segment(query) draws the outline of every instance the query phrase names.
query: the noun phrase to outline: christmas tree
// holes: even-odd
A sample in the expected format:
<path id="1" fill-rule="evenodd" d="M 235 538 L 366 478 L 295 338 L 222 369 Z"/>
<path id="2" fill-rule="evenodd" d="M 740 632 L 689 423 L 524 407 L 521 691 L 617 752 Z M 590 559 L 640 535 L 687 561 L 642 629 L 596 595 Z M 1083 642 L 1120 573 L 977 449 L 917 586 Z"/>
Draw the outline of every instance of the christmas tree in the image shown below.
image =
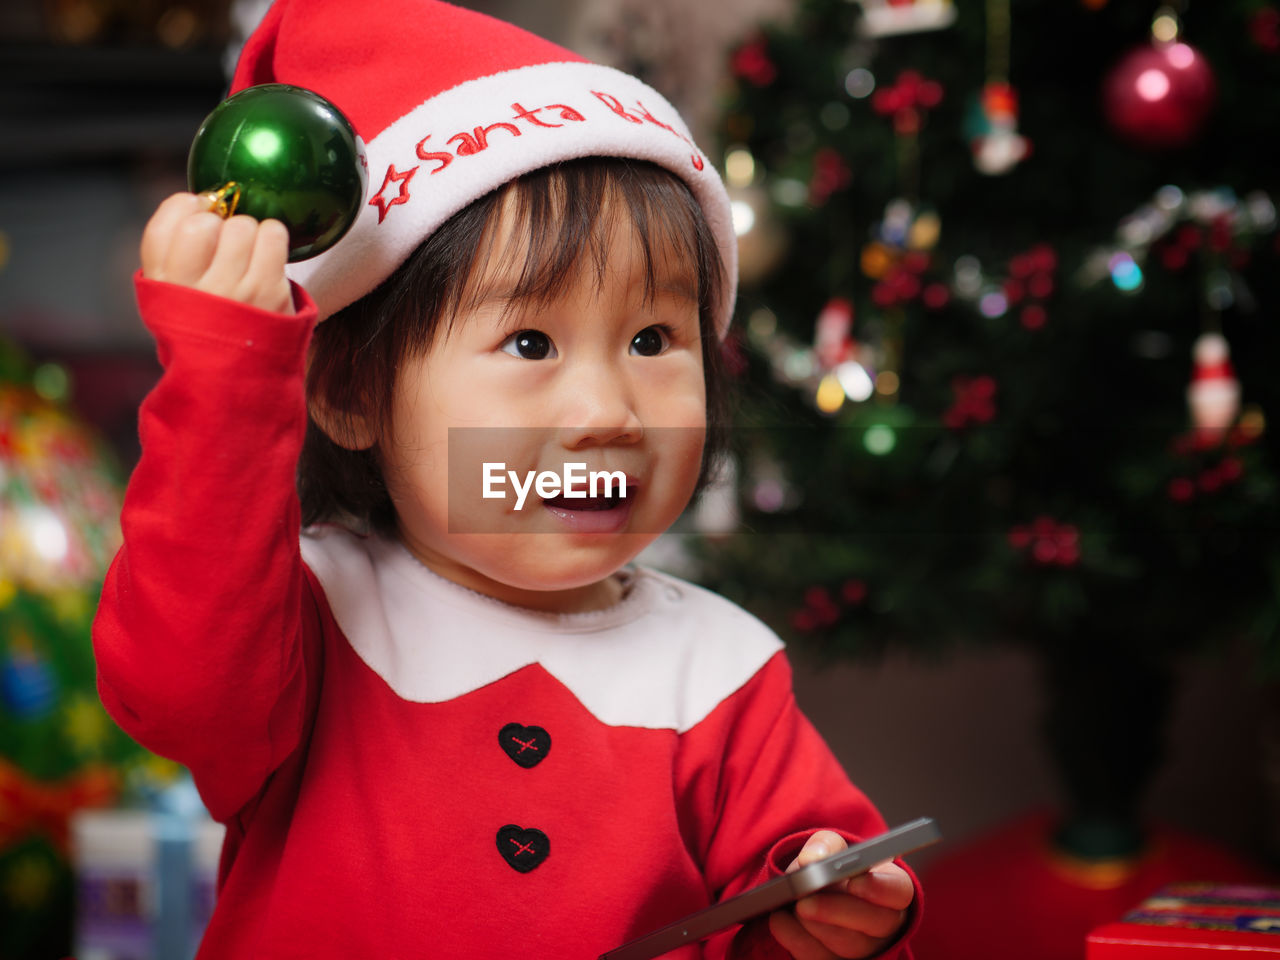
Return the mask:
<path id="1" fill-rule="evenodd" d="M 74 414 L 66 401 L 70 385 L 66 371 L 55 364 L 33 365 L 15 348 L 0 338 L 0 958 L 65 956 L 70 950 L 74 900 L 69 821 L 75 810 L 102 806 L 176 779 L 177 766 L 143 751 L 110 720 L 97 696 L 90 630 L 104 573 L 119 542 L 120 472 L 98 437 Z"/>
<path id="2" fill-rule="evenodd" d="M 1045 663 L 1051 705 L 1047 731 L 1067 794 L 1057 842 L 1080 857 L 1132 856 L 1144 843 L 1138 802 L 1159 759 L 1172 659 L 1181 652 L 1247 641 L 1263 674 L 1280 673 L 1280 547 L 1275 444 L 1264 427 L 1280 414 L 1275 313 L 1280 297 L 1276 224 L 1277 167 L 1259 145 L 1280 104 L 1280 11 L 1256 0 L 1159 7 L 1154 3 L 902 0 L 802 0 L 791 23 L 765 28 L 732 54 L 733 91 L 720 130 L 743 254 L 739 333 L 726 349 L 743 385 L 734 459 L 742 532 L 700 541 L 701 578 L 811 648 L 835 656 L 868 656 L 892 647 L 935 651 L 961 642 L 1022 642 Z"/>

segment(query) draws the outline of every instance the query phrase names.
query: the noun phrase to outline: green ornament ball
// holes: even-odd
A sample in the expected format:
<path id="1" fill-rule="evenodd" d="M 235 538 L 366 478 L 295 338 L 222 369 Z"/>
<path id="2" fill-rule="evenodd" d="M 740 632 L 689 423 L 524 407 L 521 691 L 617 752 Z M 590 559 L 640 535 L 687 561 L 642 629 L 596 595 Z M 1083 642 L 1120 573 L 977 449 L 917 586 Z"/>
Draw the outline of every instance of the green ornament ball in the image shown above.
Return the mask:
<path id="1" fill-rule="evenodd" d="M 317 255 L 335 244 L 358 218 L 367 187 L 367 163 L 362 142 L 344 115 L 329 101 L 310 90 L 293 85 L 273 83 L 249 87 L 224 100 L 208 115 L 195 134 L 188 158 L 188 186 L 193 193 L 216 192 L 225 202 L 227 215 L 244 213 L 259 220 L 278 219 L 289 229 L 291 263 Z"/>

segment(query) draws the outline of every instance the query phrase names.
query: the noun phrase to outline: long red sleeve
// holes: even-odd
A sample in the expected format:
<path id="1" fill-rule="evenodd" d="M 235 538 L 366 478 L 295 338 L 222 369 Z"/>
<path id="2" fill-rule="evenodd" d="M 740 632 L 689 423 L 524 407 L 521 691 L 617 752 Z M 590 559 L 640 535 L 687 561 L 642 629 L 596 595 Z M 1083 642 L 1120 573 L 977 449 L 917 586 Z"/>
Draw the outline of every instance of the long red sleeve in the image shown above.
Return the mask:
<path id="1" fill-rule="evenodd" d="M 307 619 L 316 633 L 314 605 L 306 617 L 294 475 L 306 421 L 303 380 L 304 358 L 316 310 L 301 289 L 296 287 L 297 315 L 276 315 L 179 286 L 137 278 L 140 313 L 156 339 L 164 375 L 140 408 L 142 456 L 129 484 L 122 516 L 124 543 L 108 574 L 94 630 L 100 696 L 117 722 L 140 743 L 189 767 L 213 816 L 226 821 L 259 791 L 265 779 L 299 743 L 308 681 L 303 635 Z M 242 444 L 244 433 L 253 433 L 252 446 Z"/>
<path id="2" fill-rule="evenodd" d="M 685 757 L 692 765 L 707 764 L 701 771 L 689 773 L 691 788 L 684 796 L 688 823 L 715 826 L 713 831 L 694 840 L 702 854 L 709 883 L 722 900 L 782 874 L 814 831 L 826 828 L 840 833 L 851 844 L 885 832 L 886 823 L 867 797 L 851 784 L 823 739 L 797 706 L 792 691 L 792 672 L 781 654 L 742 691 L 685 738 L 699 744 L 707 737 L 726 753 L 718 757 Z M 728 955 L 738 960 L 788 957 L 761 922 L 753 924 L 736 936 L 727 933 L 709 944 L 708 956 Z M 896 944 L 881 956 L 899 958 L 911 957 L 905 943 L 918 924 L 917 908 Z M 708 808 L 716 810 L 710 821 L 696 811 Z"/>

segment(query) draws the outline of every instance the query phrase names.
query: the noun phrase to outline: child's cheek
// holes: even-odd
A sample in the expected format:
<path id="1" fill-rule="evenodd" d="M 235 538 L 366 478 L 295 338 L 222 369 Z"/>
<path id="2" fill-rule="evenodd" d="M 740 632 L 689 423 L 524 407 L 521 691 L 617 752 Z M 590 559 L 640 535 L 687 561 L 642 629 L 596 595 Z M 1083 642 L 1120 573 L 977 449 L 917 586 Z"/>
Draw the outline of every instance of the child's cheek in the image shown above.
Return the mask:
<path id="1" fill-rule="evenodd" d="M 683 351 L 671 358 L 670 362 L 653 371 L 652 380 L 645 392 L 654 399 L 654 408 L 651 412 L 651 422 L 680 427 L 705 427 L 706 409 L 705 383 L 700 355 L 691 351 Z"/>

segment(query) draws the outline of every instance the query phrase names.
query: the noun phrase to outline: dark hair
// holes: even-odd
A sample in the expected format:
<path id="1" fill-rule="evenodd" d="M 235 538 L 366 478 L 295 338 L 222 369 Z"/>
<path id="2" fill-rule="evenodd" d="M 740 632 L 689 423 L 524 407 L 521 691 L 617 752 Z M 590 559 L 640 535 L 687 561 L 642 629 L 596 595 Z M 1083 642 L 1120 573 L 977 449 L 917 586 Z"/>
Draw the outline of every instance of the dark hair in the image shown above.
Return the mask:
<path id="1" fill-rule="evenodd" d="M 402 360 L 428 350 L 443 324 L 445 331 L 480 292 L 468 281 L 481 275 L 494 242 L 492 228 L 508 196 L 514 201 L 516 229 L 522 229 L 528 256 L 512 299 L 547 302 L 567 287 L 585 264 L 594 267 L 602 284 L 607 265 L 609 232 L 601 211 L 626 211 L 643 248 L 648 297 L 656 293 L 658 261 L 664 251 L 695 267 L 708 427 L 697 493 L 709 482 L 727 445 L 728 399 L 715 315 L 727 283 L 715 239 L 695 198 L 679 177 L 651 163 L 612 158 L 590 158 L 568 161 L 527 174 L 470 204 L 431 234 L 391 276 L 370 293 L 318 325 L 313 338 L 307 376 L 307 397 L 328 411 L 329 426 L 337 432 L 354 421 L 373 425 L 377 433 L 388 421 L 398 366 Z M 352 451 L 333 441 L 311 417 L 297 471 L 303 525 L 330 520 L 381 533 L 395 531 L 395 511 L 383 481 L 377 447 Z"/>

